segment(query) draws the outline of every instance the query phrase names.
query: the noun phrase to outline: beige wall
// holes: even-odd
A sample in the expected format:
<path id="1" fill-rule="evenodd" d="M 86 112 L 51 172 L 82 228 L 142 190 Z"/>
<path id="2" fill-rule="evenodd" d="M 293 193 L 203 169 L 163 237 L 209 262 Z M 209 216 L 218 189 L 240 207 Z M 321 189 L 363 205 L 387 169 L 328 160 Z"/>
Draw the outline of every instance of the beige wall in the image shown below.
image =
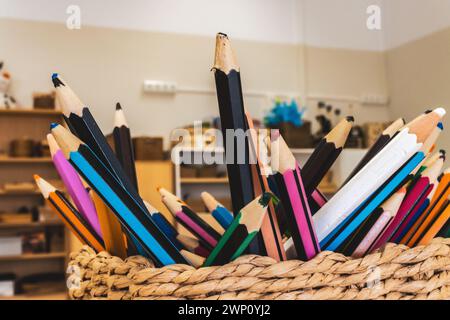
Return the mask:
<path id="1" fill-rule="evenodd" d="M 52 72 L 60 72 L 92 110 L 105 132 L 111 130 L 113 110 L 116 101 L 122 102 L 134 134 L 162 135 L 167 137 L 171 129 L 219 114 L 214 93 L 181 93 L 171 96 L 146 94 L 141 91 L 144 79 L 155 79 L 175 81 L 182 87 L 187 87 L 214 90 L 213 74 L 209 71 L 213 63 L 214 37 L 193 36 L 92 27 L 84 27 L 80 30 L 70 32 L 63 24 L 0 19 L 0 59 L 5 61 L 14 78 L 13 92 L 22 104 L 31 106 L 31 92 L 51 90 L 50 76 Z M 271 93 L 310 93 L 331 98 L 347 96 L 359 97 L 364 93 L 386 94 L 385 66 L 382 53 L 363 51 L 306 47 L 301 45 L 260 43 L 250 41 L 234 40 L 233 44 L 237 53 L 242 72 L 244 91 Z M 388 107 L 379 106 L 362 106 L 354 102 L 356 116 L 359 122 L 380 120 L 384 121 L 390 119 Z M 261 117 L 271 105 L 270 98 L 247 96 L 245 105 L 254 116 Z M 345 110 L 350 103 L 344 100 L 333 102 Z M 309 103 L 315 107 L 316 100 L 310 98 Z"/>
<path id="2" fill-rule="evenodd" d="M 410 119 L 425 109 L 441 106 L 450 111 L 450 28 L 432 34 L 421 39 L 393 49 L 387 52 L 388 83 L 391 100 L 391 109 L 393 116 L 403 116 Z M 450 153 L 450 139 L 448 133 L 450 124 L 448 114 L 444 123 L 446 130 L 441 136 L 439 142 L 439 147 L 446 148 Z"/>

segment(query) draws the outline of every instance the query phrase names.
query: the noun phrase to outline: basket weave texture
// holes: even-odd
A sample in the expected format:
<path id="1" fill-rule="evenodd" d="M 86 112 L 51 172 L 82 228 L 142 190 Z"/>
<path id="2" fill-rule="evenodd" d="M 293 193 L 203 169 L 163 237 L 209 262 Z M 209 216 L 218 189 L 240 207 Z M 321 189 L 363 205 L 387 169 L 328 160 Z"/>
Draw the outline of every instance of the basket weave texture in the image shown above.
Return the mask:
<path id="1" fill-rule="evenodd" d="M 250 300 L 263 299 L 267 300 L 342 299 L 450 299 L 450 239 L 436 238 L 428 245 L 411 248 L 401 245 L 389 244 L 380 250 L 361 259 L 353 259 L 334 252 L 323 252 L 310 261 L 304 262 L 296 260 L 277 262 L 271 258 L 251 255 L 243 256 L 226 265 L 196 269 L 186 265 L 173 265 L 161 268 L 155 268 L 152 262 L 140 256 L 130 257 L 124 260 L 104 252 L 97 254 L 89 247 L 84 247 L 78 252 L 72 253 L 69 268 L 72 274 L 68 278 L 69 294 L 72 299 L 218 299 L 231 300 L 235 299 Z"/>

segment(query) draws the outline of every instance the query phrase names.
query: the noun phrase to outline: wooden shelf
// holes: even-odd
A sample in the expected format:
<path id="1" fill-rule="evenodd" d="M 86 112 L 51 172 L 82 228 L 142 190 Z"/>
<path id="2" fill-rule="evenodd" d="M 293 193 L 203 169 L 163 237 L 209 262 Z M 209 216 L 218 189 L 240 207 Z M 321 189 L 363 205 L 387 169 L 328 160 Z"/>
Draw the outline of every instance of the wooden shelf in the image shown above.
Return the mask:
<path id="1" fill-rule="evenodd" d="M 62 259 L 66 258 L 67 254 L 68 253 L 62 252 L 58 252 L 54 253 L 50 253 L 28 254 L 19 255 L 7 256 L 0 256 L 0 262 L 5 261 L 21 261 L 40 260 L 61 259 Z"/>
<path id="2" fill-rule="evenodd" d="M 5 163 L 31 164 L 36 163 L 52 163 L 52 159 L 49 157 L 45 157 L 37 158 L 39 157 L 34 158 L 18 157 L 17 158 L 11 157 L 0 157 L 0 164 Z"/>
<path id="3" fill-rule="evenodd" d="M 52 116 L 52 117 L 56 116 L 60 116 L 62 115 L 61 111 L 57 110 L 45 109 L 33 109 L 29 108 L 31 109 L 22 109 L 8 110 L 4 109 L 0 110 L 0 116 Z"/>
<path id="4" fill-rule="evenodd" d="M 0 230 L 10 229 L 31 228 L 39 228 L 55 226 L 64 226 L 64 224 L 60 221 L 55 220 L 57 221 L 37 222 L 31 222 L 25 223 L 27 222 L 21 223 L 6 223 L 0 222 Z"/>
<path id="5" fill-rule="evenodd" d="M 41 193 L 40 192 L 36 190 L 32 191 L 7 191 L 0 189 L 0 196 L 30 196 L 41 195 Z"/>
<path id="6" fill-rule="evenodd" d="M 180 181 L 183 184 L 227 184 L 228 182 L 228 178 L 224 177 L 225 178 L 181 178 Z"/>

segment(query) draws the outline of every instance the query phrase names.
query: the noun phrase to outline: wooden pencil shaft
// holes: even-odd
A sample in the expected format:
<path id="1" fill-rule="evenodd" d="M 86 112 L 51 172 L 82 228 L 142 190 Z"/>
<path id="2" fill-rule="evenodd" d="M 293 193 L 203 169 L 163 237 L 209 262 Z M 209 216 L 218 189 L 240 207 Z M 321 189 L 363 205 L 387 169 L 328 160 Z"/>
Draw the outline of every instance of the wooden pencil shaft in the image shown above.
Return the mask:
<path id="1" fill-rule="evenodd" d="M 424 214 L 423 218 L 420 223 L 420 224 L 408 243 L 410 247 L 417 245 L 418 239 L 423 233 L 423 232 L 430 223 L 432 221 L 433 221 L 435 216 L 441 207 L 441 206 L 445 201 L 446 197 L 450 192 L 450 183 L 439 193 L 438 197 L 434 196 L 433 199 L 435 198 L 430 207 Z"/>
<path id="2" fill-rule="evenodd" d="M 379 218 L 383 212 L 383 209 L 380 207 L 373 212 L 368 216 L 358 229 L 354 231 L 352 235 L 348 239 L 348 241 L 344 242 L 338 250 L 340 252 L 347 256 L 351 256 L 354 251 L 371 229 Z"/>
<path id="3" fill-rule="evenodd" d="M 73 133 L 89 147 L 104 164 L 117 178 L 126 189 L 140 204 L 146 212 L 145 205 L 134 187 L 124 172 L 114 153 L 111 148 L 88 108 L 84 107 L 82 113 L 82 117 L 75 114 L 71 113 L 69 117 L 65 117 L 66 123 L 70 123 L 69 128 L 73 128 L 74 132 Z"/>
<path id="4" fill-rule="evenodd" d="M 103 237 L 105 245 L 105 249 L 111 254 L 119 257 L 123 259 L 127 258 L 127 250 L 124 235 L 122 231 L 122 226 L 116 215 L 112 212 L 98 195 L 95 191 L 91 190 L 90 193 L 94 203 L 99 219 L 102 230 Z"/>
<path id="5" fill-rule="evenodd" d="M 131 140 L 131 136 L 130 131 L 128 127 L 120 126 L 122 127 L 114 127 L 113 132 L 114 142 L 116 154 L 119 161 L 126 174 L 138 192 L 138 186 L 135 165 L 134 153 L 133 146 Z"/>
<path id="6" fill-rule="evenodd" d="M 431 240 L 445 224 L 449 220 L 450 210 L 450 202 L 448 198 L 442 205 L 436 215 L 433 219 L 427 226 L 424 231 L 420 236 L 417 241 L 417 245 L 424 245 L 428 244 Z"/>
<path id="7" fill-rule="evenodd" d="M 347 219 L 333 231 L 333 235 L 331 240 L 327 239 L 327 244 L 321 244 L 322 248 L 328 250 L 334 250 L 342 244 L 353 231 L 357 229 L 364 219 L 374 210 L 379 206 L 396 191 L 408 175 L 413 169 L 424 157 L 423 153 L 418 152 L 405 163 L 388 179 L 367 199 L 364 200 L 362 204 L 347 217 Z"/>
<path id="8" fill-rule="evenodd" d="M 70 205 L 68 201 L 59 194 L 52 192 L 49 196 L 48 200 L 59 213 L 63 220 L 67 222 L 69 227 L 72 227 L 72 232 L 80 238 L 85 240 L 88 245 L 92 246 L 95 250 L 99 252 L 104 250 L 104 245 L 101 239 L 98 238 L 98 236 L 86 227 L 86 223 L 84 220 L 80 220 L 80 216 L 74 208 Z"/>
<path id="9" fill-rule="evenodd" d="M 78 157 L 74 160 L 74 154 L 72 152 L 70 161 L 78 171 L 109 207 L 116 215 L 126 229 L 137 239 L 138 239 L 148 255 L 159 265 L 165 265 L 173 263 L 186 263 L 186 261 L 173 244 L 148 217 L 149 213 L 142 208 L 117 179 L 85 144 L 79 146 L 77 153 L 84 159 Z M 130 223 L 138 227 L 140 230 L 134 230 Z M 154 249 L 150 243 L 154 243 Z M 151 250 L 158 250 L 156 253 Z"/>

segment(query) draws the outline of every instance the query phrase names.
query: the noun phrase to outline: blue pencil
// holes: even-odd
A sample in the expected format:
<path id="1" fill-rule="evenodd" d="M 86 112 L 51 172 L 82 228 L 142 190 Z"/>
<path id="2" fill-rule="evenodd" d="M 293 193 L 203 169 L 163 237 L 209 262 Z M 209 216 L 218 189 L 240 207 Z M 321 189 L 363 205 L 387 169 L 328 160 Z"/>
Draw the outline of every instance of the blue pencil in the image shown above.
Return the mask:
<path id="1" fill-rule="evenodd" d="M 411 172 L 425 157 L 423 152 L 419 151 L 412 157 L 391 177 L 387 183 L 386 183 L 371 196 L 369 201 L 366 206 L 362 207 L 358 213 L 356 209 L 351 215 L 354 217 L 343 229 L 336 233 L 336 237 L 324 248 L 324 250 L 336 251 L 344 242 L 378 206 L 380 206 L 395 190 L 408 176 Z"/>
<path id="2" fill-rule="evenodd" d="M 201 197 L 205 205 L 208 209 L 217 222 L 226 230 L 230 226 L 234 219 L 233 214 L 220 203 L 210 194 L 207 192 L 202 192 Z"/>
<path id="3" fill-rule="evenodd" d="M 59 124 L 51 129 L 54 136 L 65 156 L 77 171 L 85 180 L 97 193 L 116 215 L 122 224 L 140 243 L 145 251 L 154 261 L 157 266 L 163 266 L 178 263 L 189 264 L 166 235 L 162 232 L 152 219 L 147 216 L 147 209 L 141 207 L 140 203 L 134 198 L 100 160 L 91 149 L 75 136 Z"/>

